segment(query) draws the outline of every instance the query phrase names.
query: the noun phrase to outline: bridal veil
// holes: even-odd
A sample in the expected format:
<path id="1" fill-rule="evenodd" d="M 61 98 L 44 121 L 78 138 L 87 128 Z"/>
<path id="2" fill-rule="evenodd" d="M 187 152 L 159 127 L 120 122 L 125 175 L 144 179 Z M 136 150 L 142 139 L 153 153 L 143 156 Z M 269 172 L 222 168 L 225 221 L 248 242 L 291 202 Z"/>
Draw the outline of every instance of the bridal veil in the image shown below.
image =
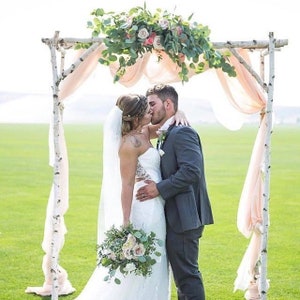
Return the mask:
<path id="1" fill-rule="evenodd" d="M 98 236 L 97 241 L 99 245 L 104 239 L 104 232 L 108 230 L 113 224 L 117 227 L 122 225 L 122 209 L 120 200 L 121 196 L 121 184 L 120 165 L 118 153 L 121 139 L 121 134 L 122 112 L 117 106 L 114 106 L 108 115 L 104 124 L 103 135 L 103 169 L 100 202 L 98 217 Z"/>

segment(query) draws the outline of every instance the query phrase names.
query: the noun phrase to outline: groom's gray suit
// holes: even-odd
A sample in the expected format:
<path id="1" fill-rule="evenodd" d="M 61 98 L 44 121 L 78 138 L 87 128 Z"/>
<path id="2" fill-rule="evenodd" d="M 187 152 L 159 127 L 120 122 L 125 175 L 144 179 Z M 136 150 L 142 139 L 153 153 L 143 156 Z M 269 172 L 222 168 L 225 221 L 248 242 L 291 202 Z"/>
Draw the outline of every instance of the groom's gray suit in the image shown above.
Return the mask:
<path id="1" fill-rule="evenodd" d="M 201 274 L 198 268 L 198 261 L 199 239 L 201 236 L 205 225 L 213 223 L 213 216 L 207 190 L 205 176 L 201 142 L 199 136 L 195 130 L 187 126 L 171 126 L 168 130 L 165 140 L 161 148 L 164 153 L 161 158 L 161 165 L 162 181 L 157 184 L 157 188 L 162 197 L 166 200 L 165 208 L 167 224 L 167 250 L 178 292 L 179 299 L 193 299 L 201 300 L 205 299 L 204 289 Z"/>

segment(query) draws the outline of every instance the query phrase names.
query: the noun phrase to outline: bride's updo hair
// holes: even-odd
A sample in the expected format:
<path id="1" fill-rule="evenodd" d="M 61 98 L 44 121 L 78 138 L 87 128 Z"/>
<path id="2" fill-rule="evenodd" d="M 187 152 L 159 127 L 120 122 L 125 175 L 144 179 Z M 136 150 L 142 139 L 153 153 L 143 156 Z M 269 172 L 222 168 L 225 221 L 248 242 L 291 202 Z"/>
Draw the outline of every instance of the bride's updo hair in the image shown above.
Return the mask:
<path id="1" fill-rule="evenodd" d="M 123 95 L 118 98 L 116 104 L 117 108 L 118 106 L 122 112 L 122 126 L 121 131 L 123 136 L 124 135 L 134 129 L 134 120 L 138 119 L 138 120 L 142 119 L 145 115 L 147 111 L 148 106 L 148 102 L 147 98 L 143 95 L 133 94 L 126 94 L 128 95 Z"/>

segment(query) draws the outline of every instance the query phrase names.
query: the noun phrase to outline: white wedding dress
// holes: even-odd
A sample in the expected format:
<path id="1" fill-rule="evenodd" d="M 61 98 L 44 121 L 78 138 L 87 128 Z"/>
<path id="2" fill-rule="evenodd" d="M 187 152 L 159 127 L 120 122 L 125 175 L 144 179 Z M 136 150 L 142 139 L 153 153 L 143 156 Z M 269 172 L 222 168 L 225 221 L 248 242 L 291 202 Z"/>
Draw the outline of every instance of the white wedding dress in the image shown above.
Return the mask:
<path id="1" fill-rule="evenodd" d="M 102 279 L 107 275 L 107 269 L 97 266 L 87 284 L 77 299 L 78 300 L 166 300 L 170 299 L 170 285 L 168 264 L 165 245 L 159 249 L 162 255 L 157 259 L 157 263 L 153 267 L 153 271 L 150 277 L 137 276 L 131 274 L 125 277 L 121 273 L 117 276 L 121 281 L 120 286 L 112 281 L 108 283 Z M 166 229 L 164 209 L 164 201 L 161 196 L 147 201 L 141 202 L 133 199 L 131 213 L 131 221 L 136 228 L 141 228 L 147 232 L 154 231 L 157 237 L 165 243 Z M 137 178 L 150 178 L 157 183 L 161 180 L 160 169 L 160 156 L 156 149 L 151 147 L 138 158 Z M 135 190 L 145 183 L 142 179 L 135 184 Z"/>

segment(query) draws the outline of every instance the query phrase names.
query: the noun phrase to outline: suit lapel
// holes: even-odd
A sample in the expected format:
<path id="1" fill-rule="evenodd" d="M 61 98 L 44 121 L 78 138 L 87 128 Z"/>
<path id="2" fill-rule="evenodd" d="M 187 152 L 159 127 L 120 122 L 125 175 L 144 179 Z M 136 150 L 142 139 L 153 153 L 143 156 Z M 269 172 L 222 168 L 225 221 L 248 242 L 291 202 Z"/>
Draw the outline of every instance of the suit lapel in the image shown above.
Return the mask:
<path id="1" fill-rule="evenodd" d="M 160 146 L 161 150 L 164 146 L 165 142 L 166 142 L 168 137 L 170 133 L 170 132 L 174 126 L 175 125 L 171 125 L 168 129 L 168 130 L 165 137 Z"/>

